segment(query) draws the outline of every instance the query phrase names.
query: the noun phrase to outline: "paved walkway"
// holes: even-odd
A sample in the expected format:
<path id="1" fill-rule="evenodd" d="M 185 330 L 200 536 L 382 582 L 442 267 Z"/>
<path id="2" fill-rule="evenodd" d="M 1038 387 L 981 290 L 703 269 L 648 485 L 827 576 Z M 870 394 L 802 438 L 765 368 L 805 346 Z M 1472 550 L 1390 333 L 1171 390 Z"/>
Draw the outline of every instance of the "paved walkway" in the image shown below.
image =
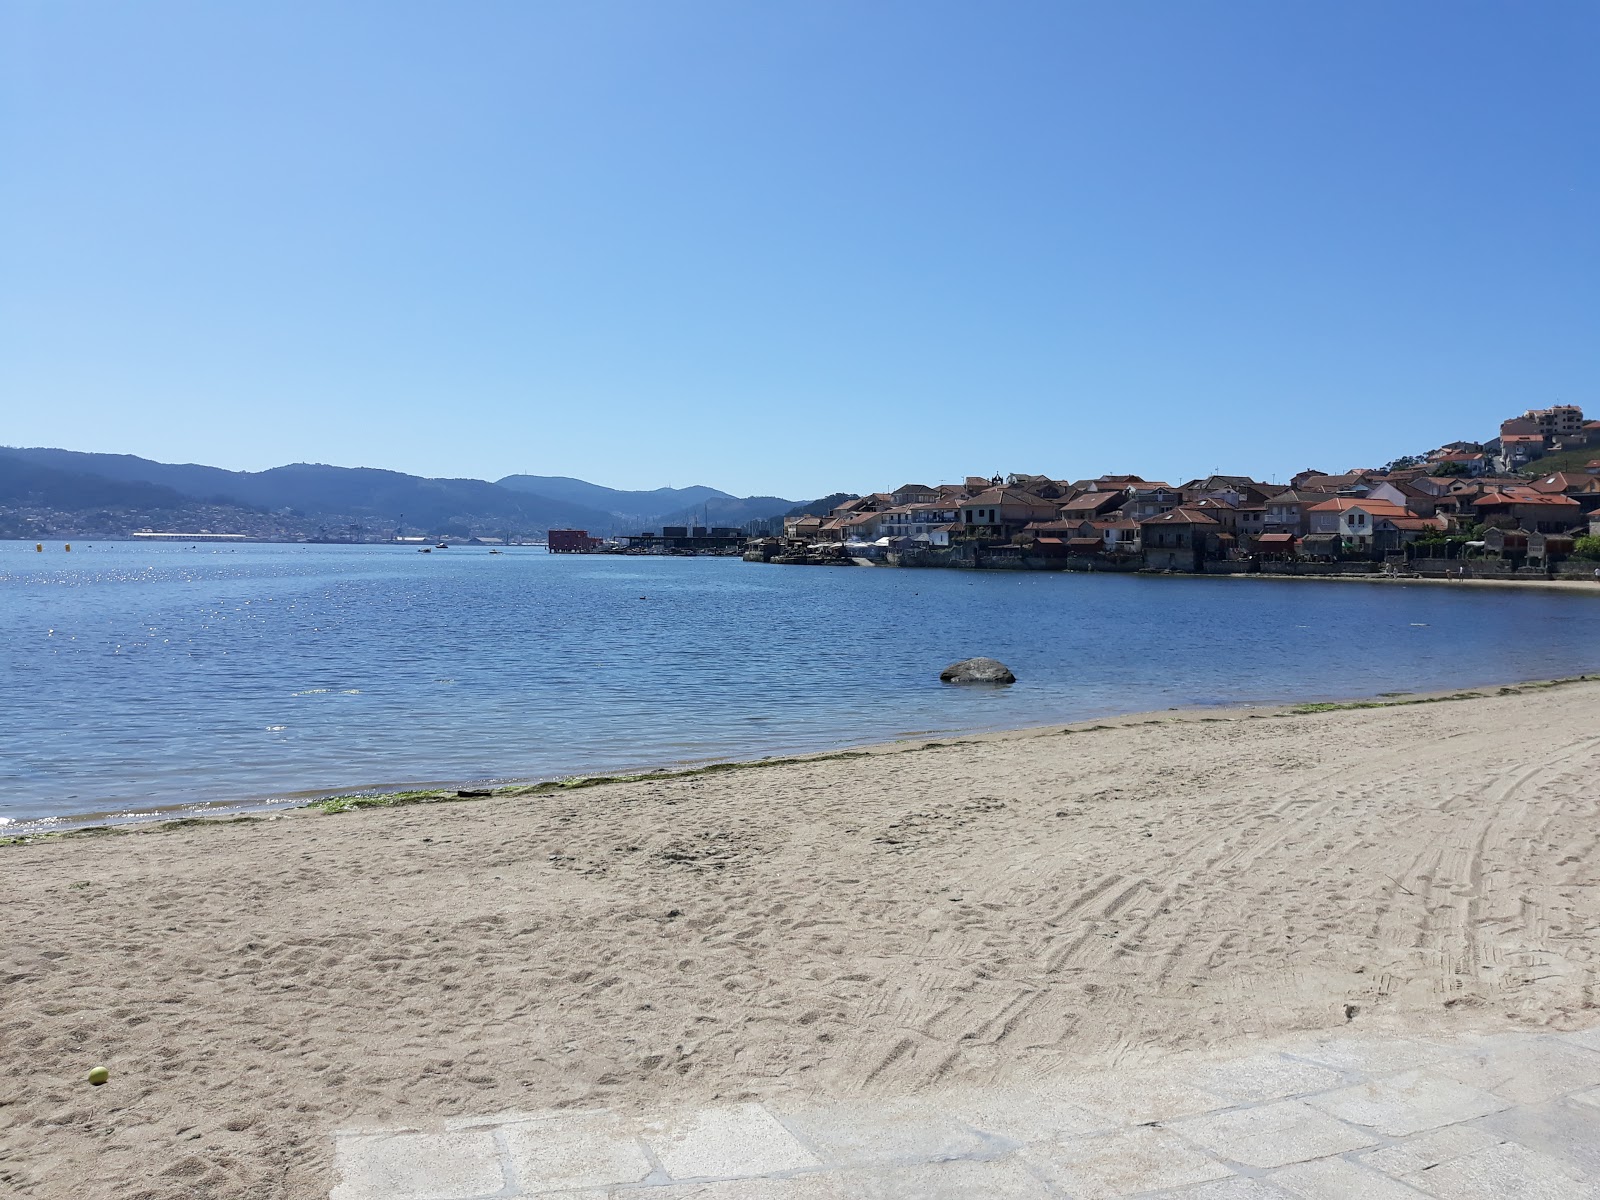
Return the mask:
<path id="1" fill-rule="evenodd" d="M 1333 1035 L 1278 1042 L 1243 1057 L 1184 1062 L 1167 1070 L 1079 1076 L 1053 1087 L 807 1108 L 780 1100 L 629 1117 L 603 1110 L 513 1114 L 446 1122 L 440 1130 L 348 1130 L 335 1135 L 340 1178 L 330 1200 L 486 1200 L 499 1197 L 562 1196 L 593 1200 L 1018 1200 L 1146 1196 L 1207 1200 L 1413 1200 L 1420 1195 L 1450 1200 L 1600 1200 L 1600 1034 L 1600 1029 L 1575 1034 L 1518 1033 L 1449 1043 Z"/>

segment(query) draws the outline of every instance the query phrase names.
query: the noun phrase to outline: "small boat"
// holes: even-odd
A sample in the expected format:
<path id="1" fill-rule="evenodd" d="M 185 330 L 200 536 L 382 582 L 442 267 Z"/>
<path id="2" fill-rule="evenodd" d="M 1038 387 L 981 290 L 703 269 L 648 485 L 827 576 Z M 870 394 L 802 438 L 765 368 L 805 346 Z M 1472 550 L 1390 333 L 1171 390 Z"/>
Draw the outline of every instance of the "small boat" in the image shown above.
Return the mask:
<path id="1" fill-rule="evenodd" d="M 432 548 L 425 547 L 419 548 L 418 552 L 426 554 L 432 552 L 431 549 Z"/>
<path id="2" fill-rule="evenodd" d="M 497 555 L 502 553 L 502 551 L 498 549 L 490 549 L 489 553 L 492 555 Z"/>
<path id="3" fill-rule="evenodd" d="M 442 542 L 437 544 L 436 548 L 442 550 L 450 548 L 448 542 Z"/>

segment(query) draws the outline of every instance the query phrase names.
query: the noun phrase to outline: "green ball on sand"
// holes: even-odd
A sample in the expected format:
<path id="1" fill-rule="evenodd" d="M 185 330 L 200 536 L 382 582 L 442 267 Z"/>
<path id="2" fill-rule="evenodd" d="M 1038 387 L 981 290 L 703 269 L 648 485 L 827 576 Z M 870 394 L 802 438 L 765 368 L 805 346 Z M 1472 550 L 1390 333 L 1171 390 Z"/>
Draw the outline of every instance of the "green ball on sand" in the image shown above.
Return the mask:
<path id="1" fill-rule="evenodd" d="M 89 1073 L 88 1079 L 91 1085 L 98 1086 L 102 1085 L 108 1082 L 109 1078 L 109 1072 L 107 1068 L 103 1067 L 97 1067 L 92 1069 Z"/>

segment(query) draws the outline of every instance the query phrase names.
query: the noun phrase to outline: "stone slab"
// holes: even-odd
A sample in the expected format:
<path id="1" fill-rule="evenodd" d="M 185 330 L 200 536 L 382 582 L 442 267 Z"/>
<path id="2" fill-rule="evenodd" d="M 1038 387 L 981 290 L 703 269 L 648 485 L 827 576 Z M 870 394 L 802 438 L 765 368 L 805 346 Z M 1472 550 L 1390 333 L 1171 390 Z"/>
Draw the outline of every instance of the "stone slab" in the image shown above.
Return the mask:
<path id="1" fill-rule="evenodd" d="M 1141 1072 L 1124 1074 L 1091 1076 L 1062 1091 L 1062 1098 L 1106 1119 L 1106 1123 L 1113 1126 L 1167 1120 L 1218 1110 L 1229 1106 L 1227 1101 L 1166 1073 Z"/>
<path id="2" fill-rule="evenodd" d="M 1425 1171 L 1404 1176 L 1403 1180 L 1442 1200 L 1600 1200 L 1600 1181 L 1585 1181 L 1555 1160 L 1513 1143 L 1502 1143 L 1449 1160 Z"/>
<path id="3" fill-rule="evenodd" d="M 514 1177 L 522 1195 L 537 1195 L 555 1191 L 643 1182 L 655 1169 L 637 1139 L 615 1114 L 602 1112 L 528 1120 L 502 1126 L 502 1135 Z"/>
<path id="4" fill-rule="evenodd" d="M 1503 1139 L 1474 1125 L 1458 1125 L 1418 1135 L 1384 1148 L 1360 1155 L 1359 1160 L 1378 1172 L 1397 1177 L 1424 1171 L 1456 1158 L 1497 1145 Z"/>
<path id="5" fill-rule="evenodd" d="M 1286 1100 L 1170 1123 L 1170 1128 L 1187 1140 L 1227 1160 L 1258 1168 L 1273 1168 L 1373 1146 L 1378 1139 L 1299 1100 Z"/>
<path id="6" fill-rule="evenodd" d="M 421 1129 L 347 1129 L 335 1134 L 336 1181 L 330 1200 L 551 1200 L 1003 1200 L 1151 1196 L 1183 1200 L 1491 1200 L 1600 1200 L 1600 1029 L 1578 1033 L 1514 1032 L 1447 1043 L 1342 1034 L 1306 1038 L 1226 1059 L 1175 1058 L 1164 1071 L 1107 1072 L 990 1090 L 954 1089 L 922 1097 L 787 1108 L 782 1100 L 670 1111 L 644 1123 L 603 1110 L 551 1110 L 456 1118 Z"/>
<path id="7" fill-rule="evenodd" d="M 491 1133 L 483 1129 L 444 1133 L 348 1134 L 336 1138 L 335 1166 L 338 1179 L 329 1200 L 471 1200 L 500 1193 L 506 1185 L 499 1149 Z"/>
<path id="8" fill-rule="evenodd" d="M 1229 1169 L 1170 1132 L 1152 1127 L 1140 1127 L 1107 1134 L 1075 1138 L 1056 1143 L 1039 1143 L 1018 1152 L 1019 1159 L 1075 1200 L 1100 1200 L 1212 1181 L 1234 1174 Z"/>
<path id="9" fill-rule="evenodd" d="M 1453 1048 L 1411 1039 L 1379 1037 L 1356 1037 L 1341 1035 L 1305 1039 L 1284 1046 L 1285 1052 L 1333 1069 L 1354 1074 L 1370 1074 L 1411 1069 L 1450 1057 L 1457 1051 Z"/>
<path id="10" fill-rule="evenodd" d="M 700 1110 L 644 1126 L 643 1138 L 673 1180 L 739 1178 L 821 1166 L 819 1160 L 807 1150 L 761 1105 L 749 1103 Z"/>
<path id="11" fill-rule="evenodd" d="M 1053 1200 L 1048 1188 L 1017 1163 L 953 1161 L 899 1167 L 840 1170 L 779 1179 L 752 1179 L 678 1185 L 613 1192 L 617 1200 L 862 1200 Z"/>
<path id="12" fill-rule="evenodd" d="M 1565 1094 L 1600 1085 L 1600 1054 L 1559 1040 L 1523 1037 L 1487 1039 L 1466 1056 L 1434 1064 L 1431 1070 L 1452 1080 L 1490 1092 L 1515 1104 L 1538 1104 Z"/>
<path id="13" fill-rule="evenodd" d="M 844 1175 L 831 1172 L 778 1179 L 757 1178 L 658 1186 L 636 1189 L 609 1190 L 603 1194 L 603 1200 L 851 1200 Z M 601 1200 L 601 1196 L 582 1193 L 582 1200 Z"/>
<path id="14" fill-rule="evenodd" d="M 1274 1172 L 1268 1177 L 1273 1185 L 1296 1200 L 1419 1200 L 1415 1189 L 1375 1170 L 1342 1158 L 1332 1157 L 1290 1166 Z"/>
<path id="15" fill-rule="evenodd" d="M 1236 1103 L 1257 1102 L 1337 1088 L 1346 1082 L 1343 1072 L 1273 1052 L 1263 1052 L 1223 1062 L 1208 1064 L 1194 1070 L 1193 1080 L 1196 1085 Z"/>
<path id="16" fill-rule="evenodd" d="M 1565 1037 L 1575 1043 L 1600 1053 L 1600 1025 L 1595 1028 L 1575 1033 L 1566 1034 Z"/>
<path id="17" fill-rule="evenodd" d="M 1012 1161 L 952 1161 L 889 1169 L 847 1172 L 840 1177 L 845 1189 L 840 1194 L 841 1200 L 1012 1200 L 1051 1200 L 1053 1193 L 1019 1163 Z"/>
<path id="18" fill-rule="evenodd" d="M 1556 1101 L 1542 1105 L 1517 1107 L 1488 1117 L 1476 1124 L 1491 1134 L 1562 1161 L 1582 1175 L 1600 1180 L 1600 1109 Z"/>
<path id="19" fill-rule="evenodd" d="M 1508 1102 L 1483 1091 L 1426 1071 L 1410 1071 L 1308 1098 L 1305 1102 L 1337 1118 L 1374 1129 L 1393 1138 L 1490 1115 L 1508 1106 Z"/>
<path id="20" fill-rule="evenodd" d="M 952 1118 L 986 1135 L 1019 1144 L 1109 1130 L 1113 1123 L 1109 1118 L 1093 1113 L 1057 1095 L 1036 1091 L 1013 1090 L 989 1092 L 950 1098 L 948 1109 Z"/>
<path id="21" fill-rule="evenodd" d="M 1166 1193 L 1173 1200 L 1287 1200 L 1287 1193 L 1265 1182 L 1255 1179 L 1237 1176 Z M 1413 1192 L 1411 1200 L 1417 1200 Z"/>
<path id="22" fill-rule="evenodd" d="M 777 1118 L 825 1163 L 847 1166 L 873 1166 L 967 1157 L 984 1148 L 985 1138 L 946 1114 L 942 1105 L 912 1101 L 886 1101 L 869 1104 L 844 1103 L 822 1108 L 779 1113 Z"/>

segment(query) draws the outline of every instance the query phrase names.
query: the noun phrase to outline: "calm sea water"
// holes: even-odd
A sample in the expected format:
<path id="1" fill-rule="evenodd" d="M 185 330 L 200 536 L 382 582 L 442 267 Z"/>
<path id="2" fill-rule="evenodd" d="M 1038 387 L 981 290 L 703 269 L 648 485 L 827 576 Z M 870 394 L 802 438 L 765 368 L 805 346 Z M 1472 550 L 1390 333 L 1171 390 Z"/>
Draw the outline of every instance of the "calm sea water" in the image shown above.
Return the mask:
<path id="1" fill-rule="evenodd" d="M 916 735 L 1026 725 L 1175 706 L 1349 696 L 1502 682 L 1600 670 L 1600 598 L 1565 593 L 1096 575 L 769 567 L 725 559 L 618 558 L 459 548 L 423 555 L 402 547 L 73 545 L 0 544 L 0 816 L 13 832 L 85 814 L 128 814 L 217 801 L 256 803 L 336 790 L 525 779 L 842 746 Z M 1008 690 L 957 689 L 936 681 L 947 662 L 980 653 L 1006 660 L 1021 680 Z"/>

